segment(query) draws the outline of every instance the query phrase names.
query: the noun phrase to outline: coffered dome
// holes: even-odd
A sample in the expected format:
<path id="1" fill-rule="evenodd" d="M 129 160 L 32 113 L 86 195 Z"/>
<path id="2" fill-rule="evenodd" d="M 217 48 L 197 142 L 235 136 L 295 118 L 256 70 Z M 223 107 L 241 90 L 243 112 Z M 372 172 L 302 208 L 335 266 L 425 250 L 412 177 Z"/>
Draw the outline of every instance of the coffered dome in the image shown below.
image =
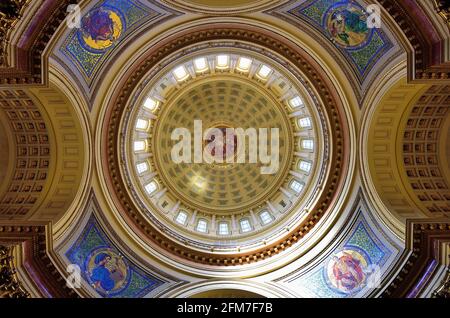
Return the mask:
<path id="1" fill-rule="evenodd" d="M 122 148 L 127 166 L 122 172 L 130 184 L 130 191 L 140 207 L 143 215 L 177 239 L 203 249 L 218 251 L 241 251 L 262 246 L 274 240 L 305 218 L 307 210 L 317 197 L 316 187 L 324 179 L 326 128 L 320 136 L 316 133 L 316 127 L 326 127 L 327 123 L 321 118 L 314 102 L 316 98 L 310 95 L 302 83 L 281 65 L 249 50 L 216 50 L 199 50 L 184 58 L 182 63 L 170 64 L 149 79 L 144 76 L 142 89 L 136 92 L 131 105 L 133 111 L 124 113 Z M 219 129 L 224 133 L 220 159 L 215 157 L 216 148 L 207 129 Z M 173 156 L 180 155 L 179 142 L 187 142 L 187 147 L 181 151 L 188 152 L 181 162 Z M 177 129 L 182 129 L 189 133 L 186 140 L 178 140 Z M 234 129 L 227 137 L 226 129 Z"/>
<path id="2" fill-rule="evenodd" d="M 72 1 L 42 0 L 4 0 L 0 8 L 0 199 L 0 296 L 73 297 L 232 297 L 253 296 L 276 297 L 428 297 L 442 293 L 448 253 L 450 204 L 449 145 L 450 65 L 448 9 L 443 1 L 375 0 L 309 0 L 287 1 L 251 0 L 88 0 Z"/>

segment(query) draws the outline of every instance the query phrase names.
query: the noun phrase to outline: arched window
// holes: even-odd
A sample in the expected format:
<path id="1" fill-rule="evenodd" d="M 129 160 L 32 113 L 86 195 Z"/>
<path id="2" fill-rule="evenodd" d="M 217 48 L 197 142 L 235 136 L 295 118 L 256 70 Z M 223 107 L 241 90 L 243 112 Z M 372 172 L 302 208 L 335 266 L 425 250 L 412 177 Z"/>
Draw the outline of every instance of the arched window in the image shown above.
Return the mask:
<path id="1" fill-rule="evenodd" d="M 198 232 L 206 233 L 207 231 L 208 224 L 206 220 L 202 219 L 198 220 L 197 224 L 196 229 Z"/>
<path id="2" fill-rule="evenodd" d="M 134 141 L 134 151 L 137 152 L 144 151 L 146 147 L 146 142 L 143 140 L 137 140 L 139 141 Z"/>
<path id="3" fill-rule="evenodd" d="M 245 218 L 240 220 L 240 224 L 241 232 L 244 233 L 251 231 L 252 229 L 249 219 Z"/>
<path id="4" fill-rule="evenodd" d="M 273 218 L 271 214 L 266 210 L 262 211 L 259 215 L 259 216 L 261 220 L 264 225 L 269 223 L 272 222 Z"/>
<path id="5" fill-rule="evenodd" d="M 176 222 L 180 224 L 185 225 L 187 220 L 188 215 L 187 214 L 186 212 L 182 211 L 180 211 L 177 216 L 176 218 Z"/>
<path id="6" fill-rule="evenodd" d="M 218 234 L 221 235 L 229 235 L 229 226 L 227 222 L 221 222 L 219 223 Z"/>
<path id="7" fill-rule="evenodd" d="M 148 170 L 148 164 L 145 162 L 141 162 L 143 163 L 138 163 L 136 166 L 136 167 L 138 174 L 140 174 Z"/>
<path id="8" fill-rule="evenodd" d="M 299 163 L 299 169 L 305 172 L 310 172 L 312 164 L 311 163 L 311 162 L 301 160 Z"/>
<path id="9" fill-rule="evenodd" d="M 289 102 L 290 105 L 294 108 L 298 107 L 302 105 L 303 105 L 303 101 L 302 100 L 299 96 L 296 96 L 292 98 Z"/>
<path id="10" fill-rule="evenodd" d="M 298 194 L 300 193 L 303 188 L 303 184 L 297 181 L 298 180 L 293 180 L 290 185 L 290 188 L 295 192 Z"/>
<path id="11" fill-rule="evenodd" d="M 308 117 L 303 117 L 305 118 L 300 118 L 298 121 L 299 126 L 302 128 L 310 128 L 312 126 L 311 121 L 312 120 Z"/>
<path id="12" fill-rule="evenodd" d="M 301 143 L 301 146 L 303 149 L 312 150 L 314 146 L 314 141 L 311 139 L 303 139 Z"/>
<path id="13" fill-rule="evenodd" d="M 149 194 L 151 194 L 157 190 L 157 185 L 155 181 L 152 181 L 146 185 L 145 188 L 146 192 Z"/>

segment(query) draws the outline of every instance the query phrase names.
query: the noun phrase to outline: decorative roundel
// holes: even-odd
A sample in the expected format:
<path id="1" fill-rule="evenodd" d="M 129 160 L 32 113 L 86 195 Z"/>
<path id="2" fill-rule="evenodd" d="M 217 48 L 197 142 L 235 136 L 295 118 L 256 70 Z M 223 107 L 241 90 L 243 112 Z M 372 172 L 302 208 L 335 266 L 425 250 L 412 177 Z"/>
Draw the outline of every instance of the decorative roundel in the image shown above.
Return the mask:
<path id="1" fill-rule="evenodd" d="M 253 52 L 245 50 L 217 50 L 196 52 L 185 56 L 175 64 L 170 64 L 146 80 L 135 93 L 131 109 L 124 117 L 122 146 L 125 165 L 124 172 L 132 194 L 147 217 L 175 238 L 198 248 L 217 251 L 243 250 L 256 247 L 266 240 L 273 239 L 306 216 L 305 209 L 312 199 L 311 195 L 317 182 L 327 162 L 317 158 L 325 155 L 323 147 L 325 137 L 317 135 L 316 129 L 324 125 L 312 100 L 305 88 L 294 81 L 291 75 L 278 64 Z"/>
<path id="2" fill-rule="evenodd" d="M 84 16 L 81 21 L 81 28 L 79 33 L 81 42 L 85 48 L 91 51 L 102 51 L 113 45 L 120 37 L 124 30 L 124 22 L 119 13 L 111 9 L 102 7 L 100 8 L 94 9 Z"/>
<path id="3" fill-rule="evenodd" d="M 355 48 L 363 46 L 367 43 L 373 33 L 373 29 L 368 28 L 367 21 L 367 15 L 363 7 L 356 3 L 337 3 L 329 9 L 325 16 L 326 26 L 332 40 L 338 45 L 345 48 Z"/>
<path id="4" fill-rule="evenodd" d="M 91 252 L 87 258 L 85 266 L 87 279 L 91 286 L 98 292 L 103 295 L 107 295 L 112 296 L 119 293 L 126 288 L 130 280 L 130 273 L 129 268 L 122 257 L 116 253 L 112 248 L 98 248 Z"/>
<path id="5" fill-rule="evenodd" d="M 354 249 L 346 248 L 334 254 L 328 262 L 327 266 L 325 268 L 325 278 L 329 286 L 341 293 L 346 294 L 355 294 L 366 285 L 369 272 L 368 272 L 370 261 L 369 257 L 362 251 Z"/>

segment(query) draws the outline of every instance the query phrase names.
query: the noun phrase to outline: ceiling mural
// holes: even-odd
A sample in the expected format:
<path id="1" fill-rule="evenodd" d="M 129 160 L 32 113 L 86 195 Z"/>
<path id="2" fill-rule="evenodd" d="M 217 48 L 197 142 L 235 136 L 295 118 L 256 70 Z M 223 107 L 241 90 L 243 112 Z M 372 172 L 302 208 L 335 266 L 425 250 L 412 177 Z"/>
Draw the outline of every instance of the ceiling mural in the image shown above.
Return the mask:
<path id="1" fill-rule="evenodd" d="M 78 265 L 84 284 L 89 286 L 89 290 L 98 297 L 113 298 L 128 298 L 147 297 L 168 288 L 173 283 L 170 278 L 161 276 L 157 270 L 146 264 L 144 271 L 130 257 L 131 250 L 119 248 L 105 229 L 97 214 L 99 210 L 94 194 L 91 194 L 91 198 L 87 205 L 84 216 L 79 225 L 74 228 L 71 238 L 58 247 L 59 253 L 64 258 L 67 265 Z"/>
<path id="2" fill-rule="evenodd" d="M 379 58 L 389 50 L 393 45 L 382 29 L 378 28 L 369 28 L 367 23 L 368 15 L 364 7 L 354 1 L 347 0 L 339 2 L 332 0 L 309 0 L 289 10 L 289 14 L 306 20 L 314 26 L 336 46 L 346 57 L 351 64 L 360 81 L 362 83 Z"/>
<path id="3" fill-rule="evenodd" d="M 89 83 L 93 78 L 102 64 L 125 37 L 129 35 L 147 21 L 153 19 L 159 15 L 159 13 L 144 6 L 139 1 L 133 0 L 107 0 L 99 3 L 91 9 L 82 17 L 80 28 L 72 30 L 63 44 L 60 50 L 72 63 L 83 76 Z"/>
<path id="4" fill-rule="evenodd" d="M 362 1 L 348 0 L 337 1 L 333 0 L 303 0 L 299 1 L 291 1 L 276 8 L 265 12 L 273 15 L 293 24 L 298 27 L 299 31 L 308 33 L 323 45 L 331 47 L 329 53 L 335 55 L 334 51 L 341 55 L 335 57 L 347 62 L 349 71 L 348 76 L 354 78 L 355 94 L 360 98 L 364 97 L 366 91 L 375 78 L 378 70 L 383 68 L 401 55 L 404 50 L 391 31 L 381 15 L 378 23 L 371 15 L 373 11 L 369 10 L 368 5 Z M 319 33 L 322 37 L 318 38 Z"/>
<path id="5" fill-rule="evenodd" d="M 351 214 L 354 215 L 353 220 L 347 233 L 338 245 L 328 252 L 326 257 L 318 262 L 310 269 L 292 277 L 286 281 L 291 288 L 299 289 L 302 296 L 311 297 L 341 298 L 346 297 L 362 297 L 372 293 L 376 293 L 383 278 L 402 251 L 399 241 L 388 236 L 373 217 L 360 193 L 360 202 Z"/>
<path id="6" fill-rule="evenodd" d="M 142 2 L 138 0 L 103 0 L 82 10 L 83 14 L 80 20 L 79 27 L 68 28 L 58 47 L 54 52 L 53 58 L 64 66 L 73 76 L 88 97 L 92 94 L 93 87 L 99 79 L 100 74 L 108 62 L 112 60 L 118 49 L 123 48 L 124 43 L 133 40 L 138 32 L 147 27 L 153 27 L 162 22 L 167 18 L 173 16 L 174 12 L 168 8 L 163 7 L 155 2 Z"/>
<path id="7" fill-rule="evenodd" d="M 164 282 L 156 277 L 147 274 L 131 263 L 113 246 L 104 233 L 93 215 L 79 237 L 66 253 L 66 256 L 71 263 L 79 265 L 83 277 L 89 284 L 100 296 L 107 297 L 142 297 L 164 283 Z"/>
<path id="8" fill-rule="evenodd" d="M 450 29 L 444 13 L 450 10 L 445 1 L 375 0 L 68 0 L 3 0 L 0 10 L 0 293 L 0 298 L 178 298 L 221 297 L 334 298 L 338 299 L 400 297 L 413 298 L 450 297 L 450 264 L 450 111 Z M 188 311 L 189 300 L 183 299 L 182 311 Z"/>

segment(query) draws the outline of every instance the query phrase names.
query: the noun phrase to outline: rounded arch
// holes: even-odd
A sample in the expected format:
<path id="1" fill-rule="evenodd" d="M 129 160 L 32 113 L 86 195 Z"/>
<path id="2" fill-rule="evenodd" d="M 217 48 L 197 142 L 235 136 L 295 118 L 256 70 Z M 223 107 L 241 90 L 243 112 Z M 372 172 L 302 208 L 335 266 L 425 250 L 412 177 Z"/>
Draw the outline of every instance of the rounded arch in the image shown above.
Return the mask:
<path id="1" fill-rule="evenodd" d="M 164 298 L 168 297 L 173 298 L 187 298 L 210 297 L 228 298 L 229 297 L 253 297 L 276 298 L 286 298 L 299 297 L 293 293 L 293 292 L 275 284 L 241 280 L 210 280 L 187 284 L 160 296 Z"/>
<path id="2" fill-rule="evenodd" d="M 436 170 L 428 169 L 427 165 L 437 162 L 439 148 L 444 149 L 442 138 L 439 145 L 439 135 L 446 126 L 444 120 L 446 104 L 448 99 L 448 86 L 417 84 L 406 83 L 406 66 L 402 63 L 390 71 L 374 90 L 366 101 L 363 114 L 360 141 L 361 168 L 364 187 L 369 199 L 390 229 L 400 237 L 404 236 L 405 229 L 404 224 L 407 218 L 418 218 L 438 216 L 435 212 L 442 212 L 445 208 L 445 203 L 436 208 L 432 198 L 440 198 L 443 203 L 446 196 L 440 193 L 445 186 L 442 182 L 430 180 L 443 174 Z M 418 179 L 426 177 L 425 184 Z M 426 194 L 431 189 L 436 191 Z M 438 164 L 433 165 L 438 169 Z"/>

